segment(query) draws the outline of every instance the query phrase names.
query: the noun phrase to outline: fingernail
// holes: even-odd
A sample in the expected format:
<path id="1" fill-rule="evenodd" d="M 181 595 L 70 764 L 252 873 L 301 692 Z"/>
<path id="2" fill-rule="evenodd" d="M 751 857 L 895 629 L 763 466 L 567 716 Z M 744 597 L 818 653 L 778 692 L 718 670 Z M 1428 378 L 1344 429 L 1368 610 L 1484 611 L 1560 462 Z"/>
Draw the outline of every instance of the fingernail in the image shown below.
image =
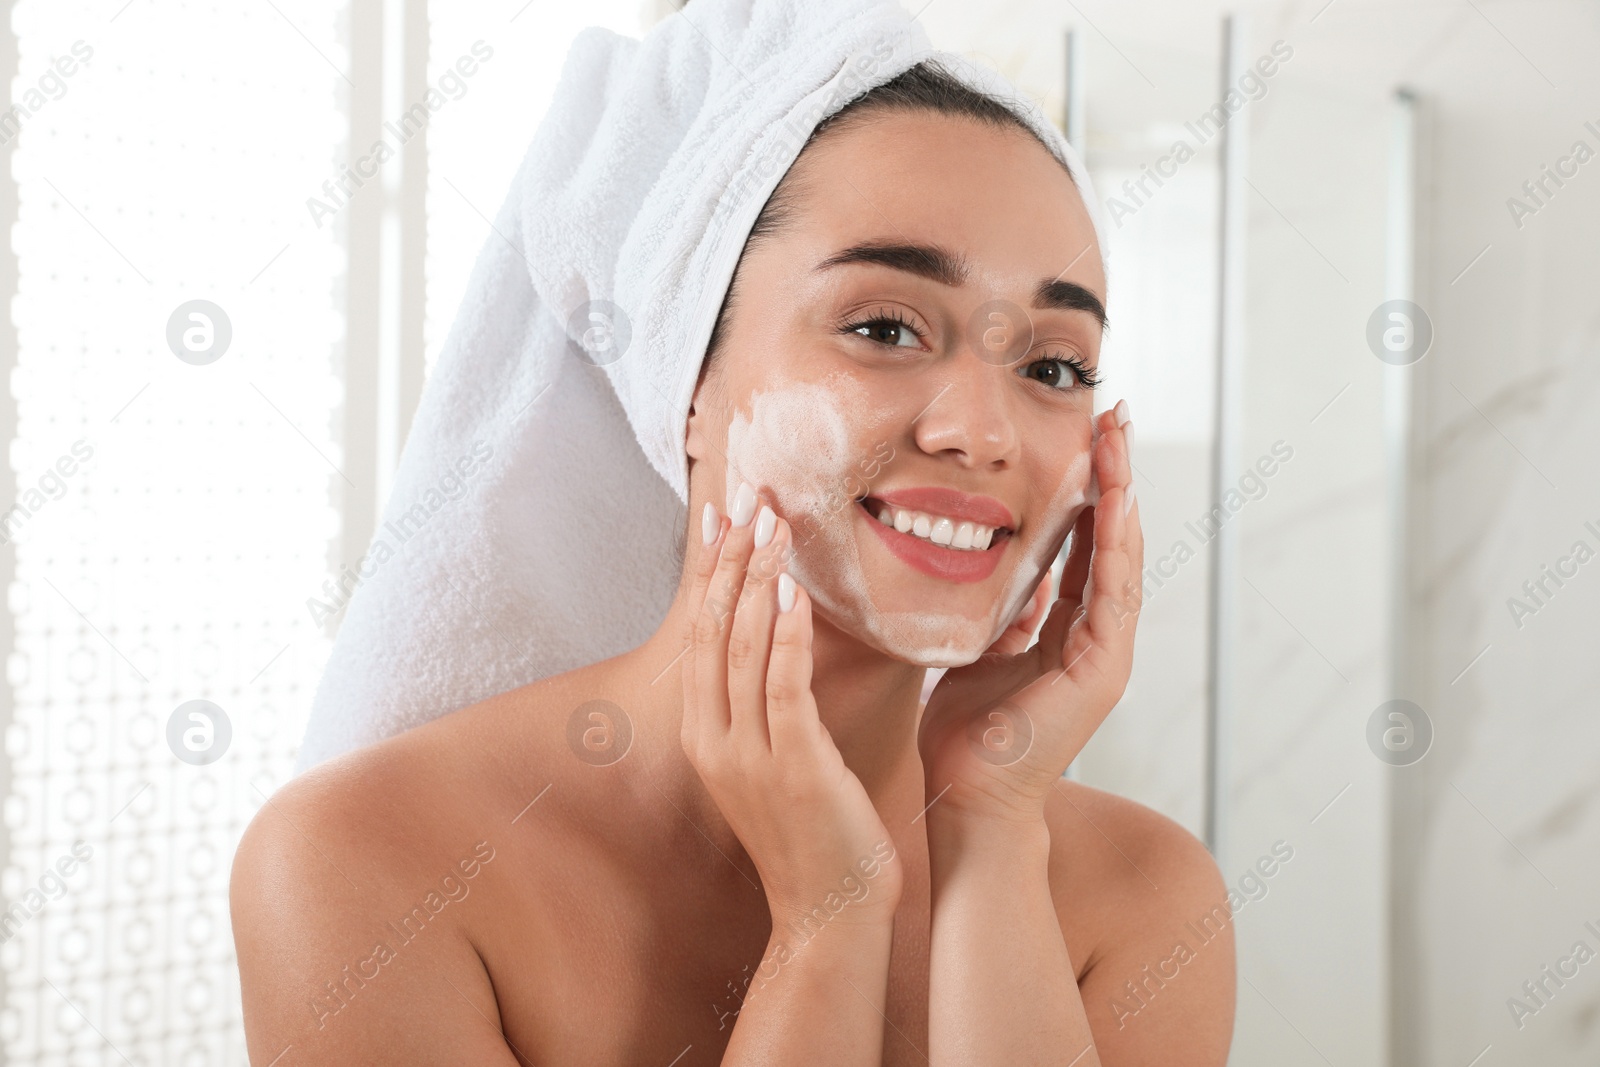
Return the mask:
<path id="1" fill-rule="evenodd" d="M 1130 421 L 1131 415 L 1127 401 L 1125 400 L 1119 400 L 1114 409 L 1116 422 L 1119 427 L 1124 426 Z"/>
<path id="2" fill-rule="evenodd" d="M 1134 426 L 1130 421 L 1122 427 L 1126 443 L 1127 451 L 1130 458 L 1133 449 L 1134 439 Z"/>
<path id="3" fill-rule="evenodd" d="M 788 613 L 794 606 L 796 596 L 794 579 L 786 572 L 781 572 L 778 581 L 778 597 L 780 612 Z"/>
<path id="4" fill-rule="evenodd" d="M 730 518 L 734 527 L 743 527 L 750 522 L 754 514 L 757 496 L 754 488 L 747 482 L 741 482 L 730 509 Z"/>
<path id="5" fill-rule="evenodd" d="M 708 501 L 705 505 L 702 520 L 703 544 L 709 546 L 715 541 L 720 528 L 720 517 L 712 503 Z"/>
<path id="6" fill-rule="evenodd" d="M 754 537 L 754 545 L 756 549 L 764 548 L 772 541 L 775 532 L 776 520 L 775 514 L 769 506 L 763 505 L 757 518 Z"/>
<path id="7" fill-rule="evenodd" d="M 1124 507 L 1125 516 L 1130 513 L 1135 501 L 1136 492 L 1131 481 L 1127 487 L 1125 498 L 1125 509 Z"/>

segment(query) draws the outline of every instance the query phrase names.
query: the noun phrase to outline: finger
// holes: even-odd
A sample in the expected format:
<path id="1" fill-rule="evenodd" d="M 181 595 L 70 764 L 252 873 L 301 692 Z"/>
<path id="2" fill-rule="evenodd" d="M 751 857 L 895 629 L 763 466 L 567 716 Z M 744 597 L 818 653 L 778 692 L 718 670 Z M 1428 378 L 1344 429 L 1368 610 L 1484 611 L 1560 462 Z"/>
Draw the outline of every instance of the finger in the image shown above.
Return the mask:
<path id="1" fill-rule="evenodd" d="M 680 671 L 684 701 L 680 738 L 686 752 L 692 753 L 698 726 L 698 692 L 694 668 L 695 628 L 715 570 L 728 526 L 720 512 L 708 500 L 703 510 L 701 520 L 702 546 L 695 558 L 684 616 L 684 625 L 681 635 L 684 646 Z M 704 538 L 707 533 L 712 534 L 709 542 Z"/>
<path id="2" fill-rule="evenodd" d="M 692 640 L 695 624 L 705 600 L 718 560 L 728 525 L 721 513 L 709 500 L 702 511 L 700 525 L 702 544 L 695 557 L 687 599 L 682 637 L 687 644 Z M 712 534 L 711 540 L 705 541 L 705 533 L 709 530 Z"/>
<path id="3" fill-rule="evenodd" d="M 1093 652 L 1080 648 L 1074 653 L 1089 661 L 1086 668 L 1125 681 L 1127 664 L 1131 663 L 1133 627 L 1138 607 L 1136 587 L 1132 581 L 1128 547 L 1128 517 L 1124 510 L 1127 487 L 1120 486 L 1104 494 L 1096 519 L 1094 556 L 1091 561 L 1090 598 L 1086 605 L 1087 638 L 1092 647 L 1104 653 L 1106 657 L 1095 657 Z"/>
<path id="4" fill-rule="evenodd" d="M 1097 420 L 1097 427 L 1100 431 L 1092 458 L 1102 493 L 1096 505 L 1097 512 L 1110 506 L 1109 494 L 1128 483 L 1121 450 L 1121 437 L 1118 421 L 1126 410 L 1126 401 L 1119 401 L 1118 405 L 1101 413 Z M 1094 598 L 1096 576 L 1092 561 L 1094 552 L 1098 547 L 1096 535 L 1090 537 L 1090 563 L 1080 597 L 1080 604 L 1088 605 Z M 1118 495 L 1117 506 L 1123 507 L 1122 497 Z"/>
<path id="5" fill-rule="evenodd" d="M 1093 547 L 1095 508 L 1087 508 L 1075 519 L 1068 556 L 1064 567 L 1060 585 L 1060 597 L 1070 600 L 1074 607 L 1082 603 L 1088 578 Z"/>
<path id="6" fill-rule="evenodd" d="M 1125 401 L 1120 401 L 1117 407 L 1118 431 L 1118 442 L 1122 468 L 1123 483 L 1130 492 L 1125 505 L 1125 511 L 1131 509 L 1134 498 L 1133 469 L 1131 458 L 1131 451 L 1134 438 L 1134 427 Z"/>
<path id="7" fill-rule="evenodd" d="M 1114 488 L 1127 486 L 1131 472 L 1123 429 L 1116 420 L 1121 417 L 1125 408 L 1125 402 L 1119 402 L 1117 407 L 1102 413 L 1100 418 L 1102 432 L 1095 449 L 1094 461 L 1102 495 L 1101 504 L 1105 504 L 1105 496 Z"/>
<path id="8" fill-rule="evenodd" d="M 1009 655 L 1015 655 L 1024 652 L 1030 644 L 1034 630 L 1050 608 L 1051 602 L 1049 596 L 1052 576 L 1047 569 L 1020 617 L 989 647 L 988 652 Z"/>
<path id="9" fill-rule="evenodd" d="M 1113 411 L 1117 419 L 1117 428 L 1113 437 L 1117 445 L 1117 465 L 1123 490 L 1122 511 L 1125 522 L 1117 523 L 1117 544 L 1128 556 L 1128 563 L 1132 566 L 1133 529 L 1130 514 L 1138 504 L 1138 491 L 1134 490 L 1133 479 L 1133 419 L 1128 412 L 1128 402 L 1119 399 Z"/>
<path id="10" fill-rule="evenodd" d="M 779 580 L 784 589 L 792 590 L 792 607 L 776 616 L 765 685 L 766 711 L 774 760 L 793 762 L 814 751 L 822 729 L 811 687 L 813 667 L 813 626 L 812 603 L 807 591 L 790 577 L 785 569 Z"/>
<path id="11" fill-rule="evenodd" d="M 1029 639 L 1048 612 L 1052 602 L 1051 593 L 1054 576 L 1048 567 L 1043 575 L 1023 616 L 1015 625 Z"/>
<path id="12" fill-rule="evenodd" d="M 1032 651 L 1036 657 L 1036 669 L 1041 673 L 1060 669 L 1064 664 L 1062 650 L 1071 626 L 1081 614 L 1081 606 L 1075 598 L 1059 597 L 1053 604 Z"/>
<path id="13" fill-rule="evenodd" d="M 753 552 L 733 619 L 728 646 L 728 685 L 732 735 L 737 745 L 758 745 L 761 752 L 770 750 L 765 703 L 765 689 L 774 620 L 778 612 L 776 587 L 790 543 L 788 525 L 764 504 L 755 521 L 754 541 L 767 543 Z"/>
<path id="14" fill-rule="evenodd" d="M 1123 590 L 1134 602 L 1135 613 L 1142 608 L 1142 602 L 1145 543 L 1140 516 L 1140 503 L 1135 495 L 1126 519 L 1127 554 L 1129 565 L 1129 585 Z"/>
<path id="15" fill-rule="evenodd" d="M 727 685 L 727 644 L 731 621 L 753 543 L 752 505 L 754 489 L 741 483 L 734 514 L 729 519 L 742 518 L 744 523 L 728 527 L 696 622 L 694 638 L 694 668 L 699 710 L 698 726 L 704 740 L 707 733 L 723 737 L 731 727 Z"/>
<path id="16" fill-rule="evenodd" d="M 1142 583 L 1144 548 L 1144 538 L 1139 517 L 1139 508 L 1134 481 L 1134 471 L 1131 457 L 1135 439 L 1134 426 L 1130 418 L 1121 425 L 1122 445 L 1127 467 L 1127 486 L 1129 494 L 1124 504 L 1124 511 L 1128 516 L 1126 526 L 1127 550 L 1132 582 L 1141 587 L 1137 592 L 1142 594 Z M 1131 597 L 1137 591 L 1124 589 Z"/>

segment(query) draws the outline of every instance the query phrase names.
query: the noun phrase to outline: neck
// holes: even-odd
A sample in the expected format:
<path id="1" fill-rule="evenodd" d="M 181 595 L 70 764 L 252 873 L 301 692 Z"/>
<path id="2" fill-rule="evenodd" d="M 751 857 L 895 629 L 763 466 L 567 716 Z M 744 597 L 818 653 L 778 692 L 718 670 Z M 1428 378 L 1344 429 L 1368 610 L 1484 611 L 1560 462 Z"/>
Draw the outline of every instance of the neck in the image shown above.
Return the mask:
<path id="1" fill-rule="evenodd" d="M 814 627 L 812 688 L 822 724 L 829 730 L 847 765 L 854 771 L 876 803 L 907 770 L 915 775 L 919 798 L 921 794 L 921 766 L 916 750 L 916 733 L 920 715 L 919 697 L 926 669 L 893 659 L 813 615 Z"/>

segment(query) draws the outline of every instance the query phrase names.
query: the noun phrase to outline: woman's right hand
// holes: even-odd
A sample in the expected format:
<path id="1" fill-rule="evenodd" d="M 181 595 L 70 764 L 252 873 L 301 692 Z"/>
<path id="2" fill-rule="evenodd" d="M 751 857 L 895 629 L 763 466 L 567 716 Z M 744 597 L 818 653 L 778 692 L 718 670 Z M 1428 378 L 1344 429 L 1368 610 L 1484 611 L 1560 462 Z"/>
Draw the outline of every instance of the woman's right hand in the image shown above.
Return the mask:
<path id="1" fill-rule="evenodd" d="M 859 779 L 847 765 L 821 719 L 811 690 L 813 629 L 810 597 L 786 572 L 792 553 L 791 529 L 747 484 L 741 484 L 729 522 L 708 503 L 703 518 L 703 547 L 695 568 L 684 635 L 689 646 L 682 672 L 684 695 L 681 741 L 686 755 L 758 870 L 771 912 L 775 936 L 782 924 L 810 915 L 850 924 L 891 922 L 902 890 L 902 869 L 890 836 Z"/>

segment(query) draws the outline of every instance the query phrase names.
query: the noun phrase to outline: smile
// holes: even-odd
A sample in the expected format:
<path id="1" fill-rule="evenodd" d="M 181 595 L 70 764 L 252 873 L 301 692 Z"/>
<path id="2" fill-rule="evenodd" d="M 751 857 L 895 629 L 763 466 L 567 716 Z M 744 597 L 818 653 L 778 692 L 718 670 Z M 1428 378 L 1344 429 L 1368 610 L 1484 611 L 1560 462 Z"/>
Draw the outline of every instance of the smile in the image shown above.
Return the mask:
<path id="1" fill-rule="evenodd" d="M 975 523 L 879 503 L 875 508 L 868 508 L 883 525 L 891 526 L 899 532 L 925 539 L 934 544 L 958 550 L 984 551 L 989 548 L 996 528 Z"/>
<path id="2" fill-rule="evenodd" d="M 981 581 L 993 574 L 1012 532 L 1008 527 L 981 524 L 970 520 L 894 506 L 869 496 L 857 501 L 857 508 L 889 550 L 904 562 L 923 573 L 946 580 L 965 583 Z"/>

